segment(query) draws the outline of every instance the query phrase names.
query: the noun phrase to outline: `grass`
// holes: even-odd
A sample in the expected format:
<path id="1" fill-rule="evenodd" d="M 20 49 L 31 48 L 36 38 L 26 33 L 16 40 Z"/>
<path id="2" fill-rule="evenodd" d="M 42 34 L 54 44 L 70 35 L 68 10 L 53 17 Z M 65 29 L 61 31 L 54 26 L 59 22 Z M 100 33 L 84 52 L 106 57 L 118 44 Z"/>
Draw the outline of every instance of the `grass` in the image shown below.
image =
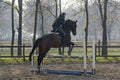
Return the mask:
<path id="1" fill-rule="evenodd" d="M 97 61 L 104 62 L 108 61 L 106 62 L 111 61 L 109 62 L 114 61 L 120 61 L 120 57 L 106 57 L 108 58 L 104 57 L 97 57 Z M 23 62 L 23 58 L 0 58 L 0 62 Z M 76 47 L 78 48 L 73 48 L 72 56 L 81 56 L 81 58 L 84 54 L 83 53 L 83 48 L 80 48 Z M 109 54 L 107 55 L 120 55 L 120 51 L 119 48 L 109 48 L 108 51 Z M 0 56 L 10 56 L 10 49 L 8 48 L 2 48 L 4 49 L 0 49 Z M 58 55 L 58 48 L 51 48 L 51 50 L 47 53 L 53 55 Z M 65 58 L 67 59 L 64 59 L 64 61 L 82 61 L 82 59 L 78 59 L 77 57 L 77 59 L 73 58 L 75 59 L 71 58 L 73 59 L 69 58 Z M 45 61 L 47 62 L 54 61 L 60 61 L 62 60 L 58 58 L 54 59 L 47 59 L 46 57 Z M 31 50 L 30 48 L 26 48 L 25 53 L 26 56 L 28 56 Z M 88 53 L 90 57 L 92 54 L 92 48 L 88 48 Z M 16 52 L 17 54 L 17 49 L 14 49 L 14 56 L 18 56 L 17 55 Z M 65 48 L 65 53 L 64 51 L 65 54 L 63 55 L 67 55 L 68 48 Z M 28 61 L 28 58 L 26 58 L 26 61 Z M 92 59 L 88 59 L 89 61 Z"/>
<path id="2" fill-rule="evenodd" d="M 22 63 L 23 61 L 23 59 L 21 58 L 0 58 L 0 63 Z"/>
<path id="3" fill-rule="evenodd" d="M 0 63 L 23 63 L 23 61 L 24 63 L 23 58 L 0 58 Z M 98 57 L 96 58 L 97 62 L 119 62 L 120 61 L 120 57 L 106 57 L 108 58 L 104 57 Z M 53 62 L 51 63 L 56 62 L 54 63 L 58 62 L 62 62 L 61 58 L 46 58 L 45 57 L 44 62 L 48 63 Z M 65 58 L 64 61 L 67 62 L 83 62 L 83 59 L 81 58 Z M 90 58 L 88 58 L 87 61 L 90 62 L 93 60 Z M 29 62 L 28 58 L 27 57 L 25 61 L 28 62 Z M 37 60 L 36 58 L 35 60 Z"/>
<path id="4" fill-rule="evenodd" d="M 97 61 L 102 62 L 119 62 L 120 61 L 120 57 L 97 57 Z"/>

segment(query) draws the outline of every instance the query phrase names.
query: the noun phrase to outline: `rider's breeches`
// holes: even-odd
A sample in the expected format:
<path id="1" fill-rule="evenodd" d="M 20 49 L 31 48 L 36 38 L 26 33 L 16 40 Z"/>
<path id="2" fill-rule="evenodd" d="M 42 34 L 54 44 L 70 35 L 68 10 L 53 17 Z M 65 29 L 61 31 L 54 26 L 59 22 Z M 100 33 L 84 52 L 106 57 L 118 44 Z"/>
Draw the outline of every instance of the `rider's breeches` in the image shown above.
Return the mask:
<path id="1" fill-rule="evenodd" d="M 53 26 L 53 29 L 57 29 L 57 31 L 61 34 L 64 39 L 66 35 L 62 28 L 60 27 Z"/>

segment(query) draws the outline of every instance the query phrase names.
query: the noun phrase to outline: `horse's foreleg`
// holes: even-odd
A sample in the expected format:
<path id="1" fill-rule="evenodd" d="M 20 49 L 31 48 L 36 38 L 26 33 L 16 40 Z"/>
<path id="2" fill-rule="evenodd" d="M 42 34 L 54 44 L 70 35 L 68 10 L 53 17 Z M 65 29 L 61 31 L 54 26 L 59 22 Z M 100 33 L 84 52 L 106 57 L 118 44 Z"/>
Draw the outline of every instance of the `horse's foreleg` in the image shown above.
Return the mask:
<path id="1" fill-rule="evenodd" d="M 71 41 L 71 52 L 72 52 L 74 45 L 73 41 L 72 43 Z"/>
<path id="2" fill-rule="evenodd" d="M 61 47 L 58 48 L 59 55 L 63 54 L 61 52 Z"/>
<path id="3" fill-rule="evenodd" d="M 71 53 L 73 49 L 74 45 L 75 44 L 71 42 L 69 45 L 68 55 L 71 56 Z"/>

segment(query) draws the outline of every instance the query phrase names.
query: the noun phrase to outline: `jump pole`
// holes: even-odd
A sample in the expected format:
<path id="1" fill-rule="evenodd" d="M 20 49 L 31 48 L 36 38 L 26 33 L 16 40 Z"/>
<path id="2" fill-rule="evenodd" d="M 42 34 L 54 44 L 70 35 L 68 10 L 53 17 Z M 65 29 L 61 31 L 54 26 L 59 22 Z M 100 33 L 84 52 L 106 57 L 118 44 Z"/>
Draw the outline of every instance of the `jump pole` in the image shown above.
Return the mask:
<path id="1" fill-rule="evenodd" d="M 83 63 L 84 61 L 84 74 L 90 74 L 95 75 L 95 62 L 96 64 L 95 59 L 96 55 L 95 57 L 96 47 L 95 49 L 96 45 L 95 47 L 95 41 L 93 41 L 92 50 L 93 50 L 92 55 L 92 70 L 91 71 L 87 71 L 87 57 L 86 53 L 85 40 L 84 43 L 83 47 L 84 51 L 84 54 L 83 59 L 84 57 L 83 61 L 84 59 Z"/>
<path id="2" fill-rule="evenodd" d="M 48 69 L 43 69 L 42 71 L 52 74 L 60 74 L 73 75 L 79 75 L 86 74 L 84 75 L 88 74 L 95 75 L 95 42 L 93 42 L 93 47 L 92 60 L 92 70 L 91 71 L 87 71 L 87 57 L 85 47 L 86 49 L 85 45 L 83 46 L 84 52 L 83 60 L 84 64 L 84 70 L 83 71 L 75 70 L 62 70 Z M 31 61 L 32 66 L 32 70 L 33 72 L 38 70 L 34 68 L 34 54 L 32 57 L 32 63 Z"/>
<path id="3" fill-rule="evenodd" d="M 95 54 L 96 50 L 95 46 L 96 48 L 95 41 L 93 41 L 92 50 L 93 50 L 91 58 L 92 58 L 92 70 L 91 71 L 87 71 L 87 57 L 86 52 L 85 41 L 84 43 L 84 47 L 83 45 L 84 49 L 84 74 L 90 74 L 95 75 L 96 72 L 95 67 L 95 62 L 96 64 L 95 59 L 96 61 L 95 56 L 96 58 Z"/>
<path id="4" fill-rule="evenodd" d="M 93 42 L 93 46 L 92 49 L 93 47 L 92 60 L 92 70 L 91 71 L 87 71 L 87 58 L 86 51 L 85 42 L 83 47 L 84 51 L 84 56 L 83 57 L 84 61 L 83 59 L 84 65 L 84 70 L 82 71 L 77 70 L 79 71 L 76 70 L 61 70 L 49 69 L 45 69 L 44 71 L 51 74 L 60 74 L 73 75 L 79 75 L 86 74 L 84 75 L 88 74 L 95 75 L 95 42 Z"/>
<path id="5" fill-rule="evenodd" d="M 33 73 L 35 69 L 34 68 L 34 55 L 32 55 L 31 68 L 32 66 L 32 71 Z"/>
<path id="6" fill-rule="evenodd" d="M 84 74 L 86 74 L 87 64 L 86 66 L 87 62 L 87 58 L 86 51 L 85 40 L 84 42 L 83 47 L 84 53 L 83 51 L 83 56 L 84 68 Z"/>
<path id="7" fill-rule="evenodd" d="M 96 44 L 94 40 L 93 43 L 93 50 L 92 63 L 93 67 L 92 72 L 94 76 L 96 72 L 95 68 L 96 66 L 95 65 L 96 61 L 95 63 L 96 59 Z"/>

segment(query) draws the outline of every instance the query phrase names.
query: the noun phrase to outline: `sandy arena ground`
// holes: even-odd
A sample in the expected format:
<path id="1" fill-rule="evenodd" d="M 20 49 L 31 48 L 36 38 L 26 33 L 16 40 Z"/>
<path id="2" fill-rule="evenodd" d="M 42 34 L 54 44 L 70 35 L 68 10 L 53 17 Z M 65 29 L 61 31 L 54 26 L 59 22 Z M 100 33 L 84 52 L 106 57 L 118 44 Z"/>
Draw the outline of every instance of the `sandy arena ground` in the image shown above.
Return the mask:
<path id="1" fill-rule="evenodd" d="M 30 70 L 31 68 L 30 63 L 28 62 L 24 62 L 26 63 L 0 63 L 0 80 L 120 80 L 120 62 L 112 62 L 106 63 L 100 62 L 96 64 L 96 75 L 86 75 L 88 76 L 83 75 L 79 76 L 71 75 L 65 75 L 49 74 L 41 74 L 43 75 L 36 74 L 32 74 Z M 54 63 L 56 62 L 52 63 L 53 62 L 44 64 L 44 66 L 55 69 L 57 68 L 60 69 L 70 69 L 68 70 L 77 69 L 81 69 L 79 68 L 83 66 L 84 65 L 79 64 L 81 63 L 75 62 L 76 63 L 72 62 L 64 62 Z"/>

